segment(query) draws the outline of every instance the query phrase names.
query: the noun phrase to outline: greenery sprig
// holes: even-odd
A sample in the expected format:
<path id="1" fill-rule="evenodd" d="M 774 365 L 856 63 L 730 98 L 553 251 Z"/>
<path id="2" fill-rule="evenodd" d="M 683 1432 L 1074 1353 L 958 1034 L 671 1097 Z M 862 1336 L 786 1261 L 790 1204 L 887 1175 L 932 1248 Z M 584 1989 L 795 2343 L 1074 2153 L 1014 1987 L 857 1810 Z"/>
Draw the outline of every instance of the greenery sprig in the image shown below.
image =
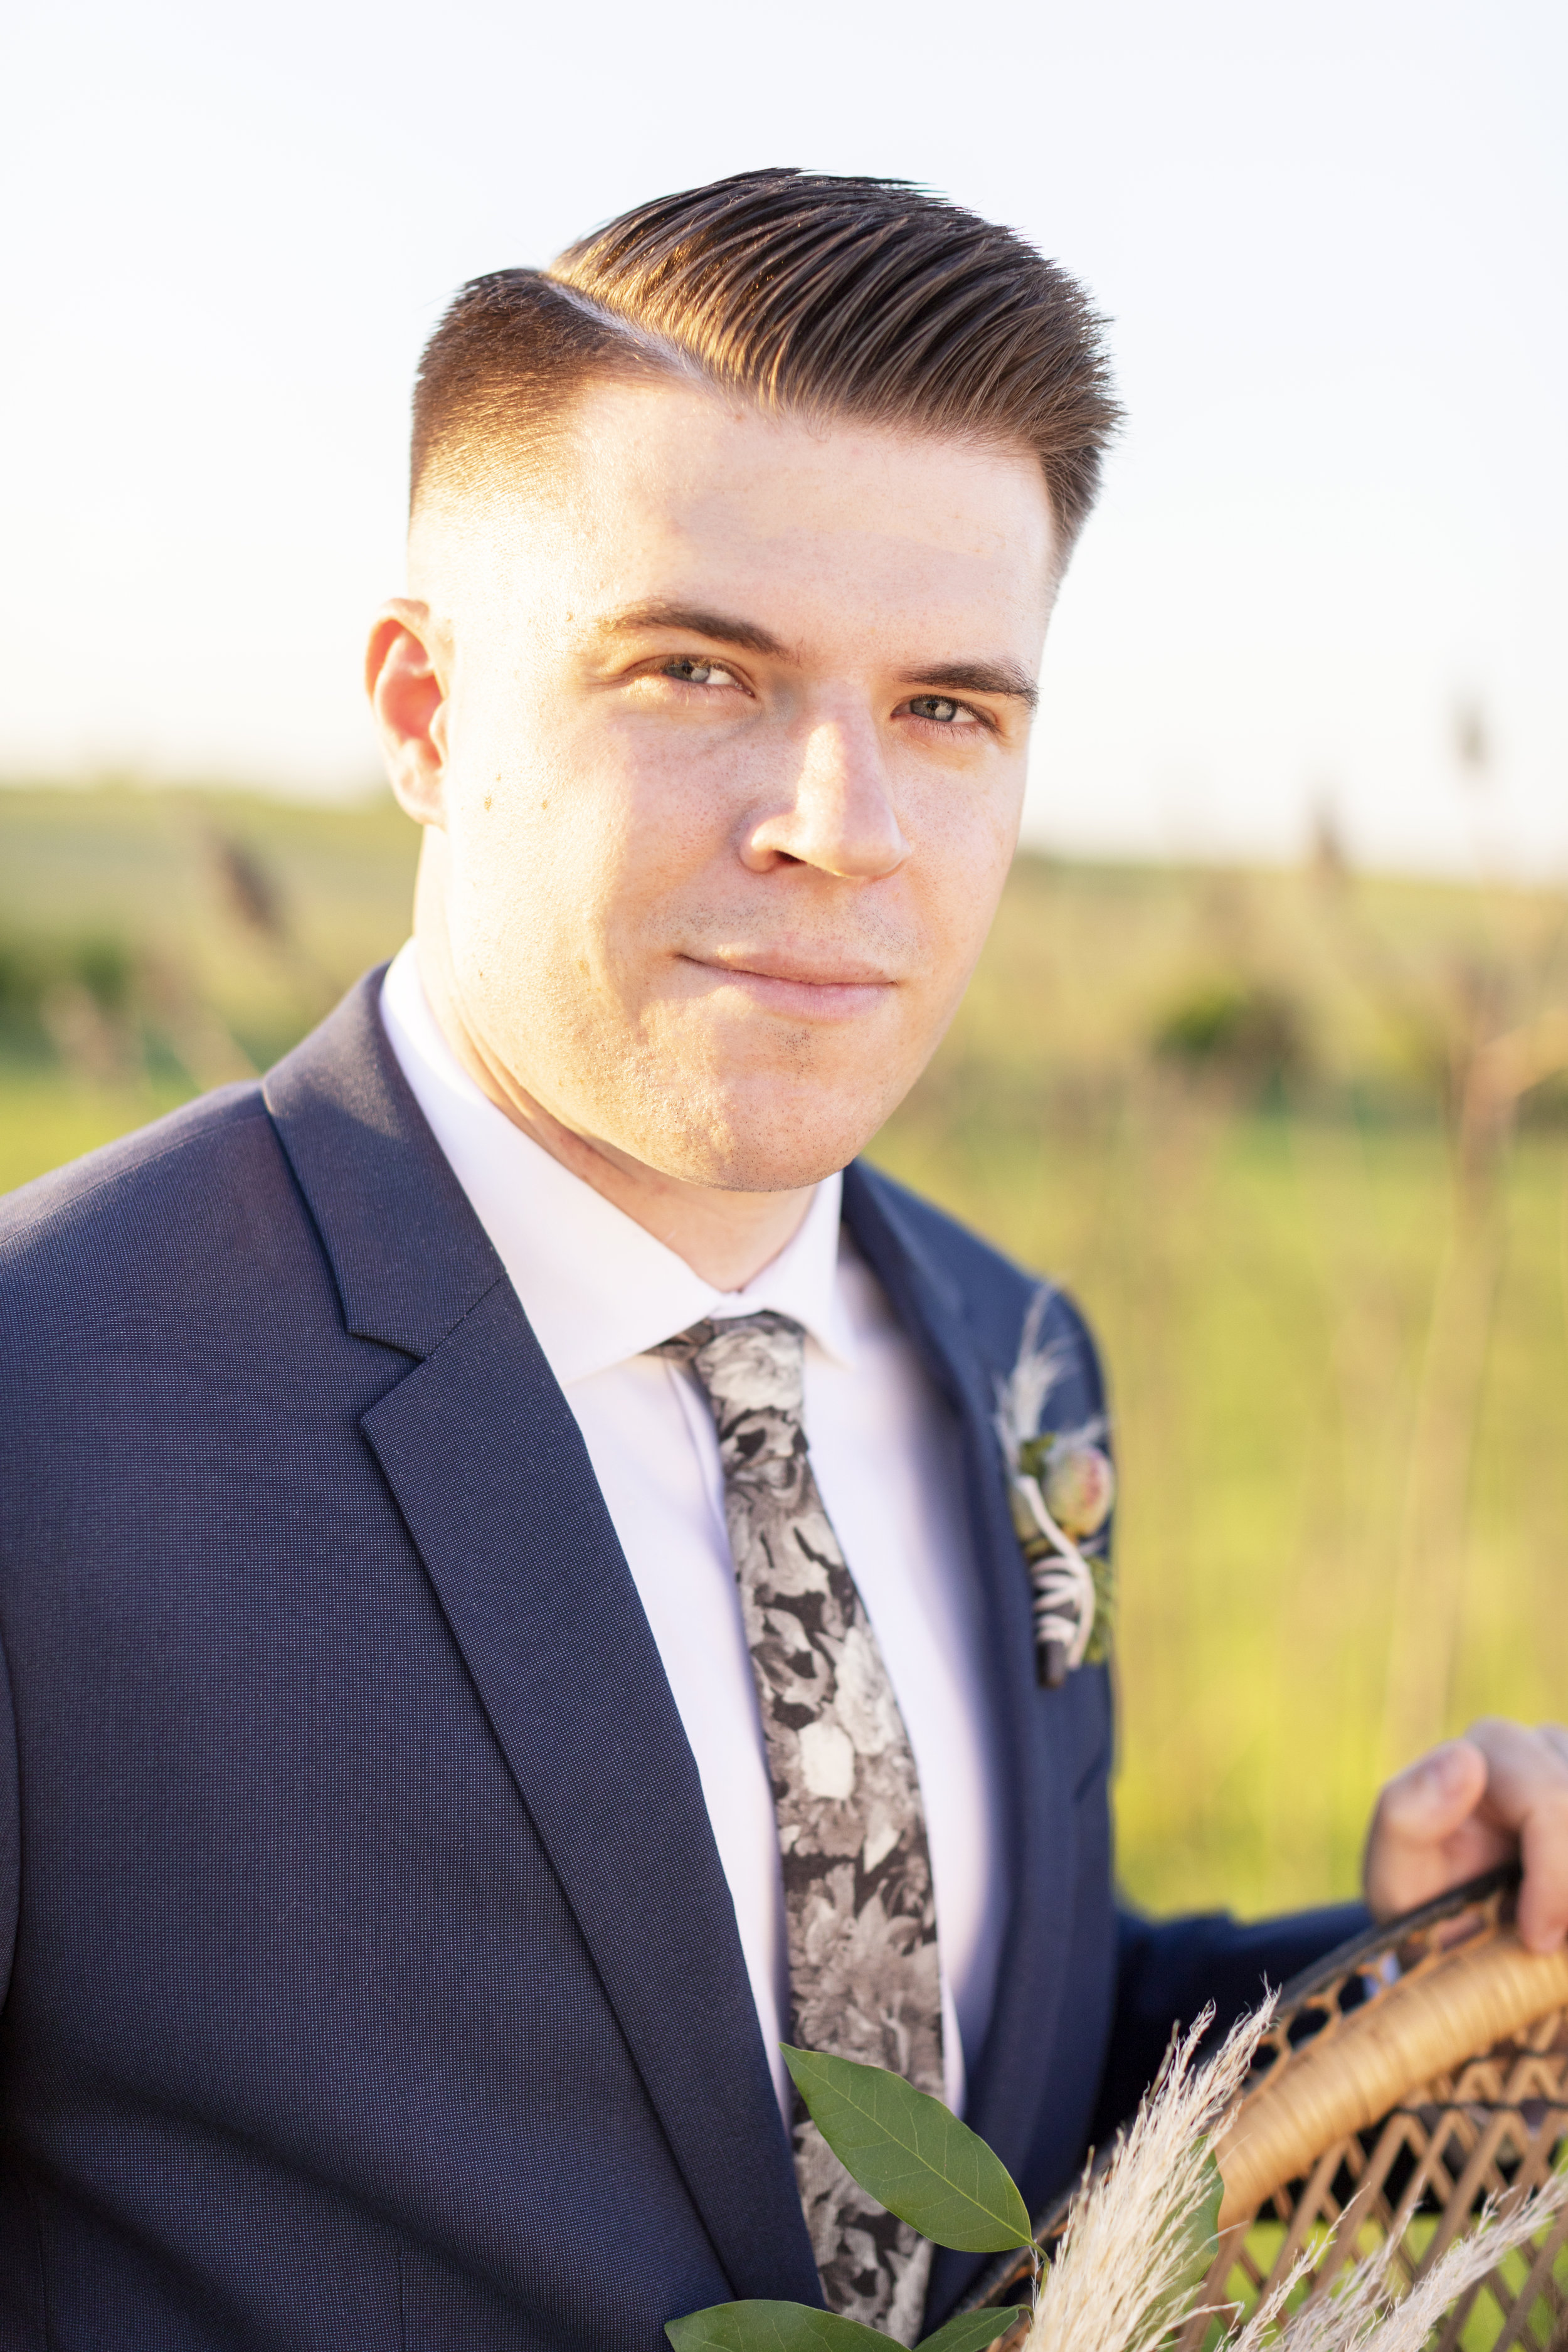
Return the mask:
<path id="1" fill-rule="evenodd" d="M 987 2144 L 938 2100 L 913 2088 L 903 2077 L 878 2067 L 783 2045 L 795 2087 L 826 2141 L 859 2186 L 935 2244 L 962 2251 L 1002 2252 L 1034 2244 L 1026 2203 L 1006 2168 Z M 714 2306 L 668 2323 L 666 2331 L 675 2352 L 868 2352 L 889 2340 L 877 2330 L 816 2307 L 781 2301 L 750 2299 Z M 922 2352 L 979 2352 L 1020 2318 L 1016 2306 L 961 2314 L 923 2341 Z"/>

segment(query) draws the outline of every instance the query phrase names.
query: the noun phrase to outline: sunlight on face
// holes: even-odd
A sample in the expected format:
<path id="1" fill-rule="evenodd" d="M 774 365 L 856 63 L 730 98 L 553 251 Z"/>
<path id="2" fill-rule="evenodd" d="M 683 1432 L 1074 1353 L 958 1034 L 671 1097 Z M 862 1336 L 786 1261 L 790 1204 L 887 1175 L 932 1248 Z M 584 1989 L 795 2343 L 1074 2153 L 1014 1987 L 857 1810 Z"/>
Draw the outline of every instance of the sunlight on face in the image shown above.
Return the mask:
<path id="1" fill-rule="evenodd" d="M 852 1158 L 916 1079 L 952 1016 L 989 925 L 1016 836 L 1032 698 L 1053 588 L 1053 540 L 1047 492 L 1033 457 L 849 425 L 807 428 L 686 385 L 604 385 L 584 396 L 558 475 L 423 517 L 411 542 L 411 589 L 441 617 L 449 651 L 439 822 L 425 887 L 441 892 L 454 989 L 470 1035 L 563 1125 L 666 1175 L 732 1190 L 781 1191 L 814 1181 Z"/>

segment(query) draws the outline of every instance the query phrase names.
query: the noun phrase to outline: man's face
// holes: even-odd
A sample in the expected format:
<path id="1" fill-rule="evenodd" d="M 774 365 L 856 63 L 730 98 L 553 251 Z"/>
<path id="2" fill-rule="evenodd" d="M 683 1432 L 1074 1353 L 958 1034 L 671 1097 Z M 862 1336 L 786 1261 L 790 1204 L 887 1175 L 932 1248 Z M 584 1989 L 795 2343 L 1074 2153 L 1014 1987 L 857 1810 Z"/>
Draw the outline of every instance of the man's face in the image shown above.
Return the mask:
<path id="1" fill-rule="evenodd" d="M 443 761 L 425 814 L 438 828 L 421 890 L 439 890 L 456 1010 L 478 1054 L 564 1126 L 620 1158 L 706 1187 L 784 1192 L 845 1165 L 910 1087 L 951 1019 L 990 924 L 1016 837 L 1032 696 L 1056 577 L 1052 516 L 1034 458 L 844 423 L 812 428 L 682 384 L 593 386 L 573 414 L 561 462 L 508 492 L 437 508 L 414 532 L 412 593 L 429 603 L 431 647 L 446 700 L 433 730 Z"/>

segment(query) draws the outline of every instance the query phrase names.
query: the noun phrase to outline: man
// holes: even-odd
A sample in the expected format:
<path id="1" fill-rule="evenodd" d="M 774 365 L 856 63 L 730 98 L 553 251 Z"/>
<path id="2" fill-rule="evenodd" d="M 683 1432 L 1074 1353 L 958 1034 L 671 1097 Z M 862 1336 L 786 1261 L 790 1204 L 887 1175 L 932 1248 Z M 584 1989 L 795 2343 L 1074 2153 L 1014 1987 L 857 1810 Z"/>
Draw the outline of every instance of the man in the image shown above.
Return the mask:
<path id="1" fill-rule="evenodd" d="M 0 2341 L 8 2346 L 654 2349 L 668 2318 L 736 2295 L 827 2300 L 909 2340 L 952 2308 L 976 2263 L 927 2252 L 850 2187 L 788 2105 L 780 2040 L 875 2057 L 959 2105 L 1042 2205 L 1148 2077 L 1175 2018 L 1237 2010 L 1338 1938 L 1355 1913 L 1268 1923 L 1117 1921 L 1110 1895 L 1108 1675 L 1088 1662 L 1042 1682 L 994 1412 L 1027 1337 L 1056 1426 L 1094 1426 L 1103 1402 L 1091 1344 L 1071 1307 L 855 1158 L 931 1055 L 980 950 L 1014 846 L 1041 643 L 1113 415 L 1094 321 L 1074 285 L 1011 235 L 898 187 L 764 172 L 645 207 L 538 273 L 509 270 L 462 293 L 426 352 L 416 400 L 409 589 L 375 625 L 369 684 L 395 792 L 425 831 L 412 946 L 264 1082 L 224 1091 L 13 1200 L 0 1258 L 6 1373 L 0 1604 L 15 1730 L 2 1740 L 13 1942 L 5 2018 Z M 1568 1769 L 1560 1736 L 1491 1725 L 1441 1749 L 1385 1792 L 1368 1850 L 1368 1900 L 1388 1912 L 1524 1843 L 1523 1929 L 1546 1946 L 1568 1925 Z"/>

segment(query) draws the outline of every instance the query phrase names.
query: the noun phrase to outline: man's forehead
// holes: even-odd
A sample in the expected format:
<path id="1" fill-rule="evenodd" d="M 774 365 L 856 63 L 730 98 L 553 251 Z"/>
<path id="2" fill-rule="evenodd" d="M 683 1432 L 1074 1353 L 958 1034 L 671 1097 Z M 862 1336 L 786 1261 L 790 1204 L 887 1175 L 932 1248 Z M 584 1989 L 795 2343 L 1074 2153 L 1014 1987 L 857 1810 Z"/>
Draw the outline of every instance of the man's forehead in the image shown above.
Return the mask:
<path id="1" fill-rule="evenodd" d="M 863 536 L 915 542 L 969 555 L 1048 560 L 1055 537 L 1044 476 L 1032 452 L 835 415 L 818 418 L 768 411 L 712 388 L 686 382 L 596 383 L 584 392 L 568 421 L 560 455 L 575 499 L 604 505 L 610 521 L 624 528 L 653 516 L 718 537 L 745 532 L 784 541 L 810 533 L 850 541 Z"/>
<path id="2" fill-rule="evenodd" d="M 552 447 L 510 462 L 504 453 L 453 487 L 434 486 L 411 534 L 411 565 L 464 580 L 469 597 L 568 596 L 578 628 L 661 602 L 744 615 L 776 639 L 800 635 L 813 610 L 847 599 L 888 613 L 927 605 L 994 611 L 1013 635 L 1043 631 L 1056 579 L 1056 539 L 1044 478 L 1032 455 L 848 421 L 775 416 L 689 384 L 605 384 L 585 393 Z"/>

